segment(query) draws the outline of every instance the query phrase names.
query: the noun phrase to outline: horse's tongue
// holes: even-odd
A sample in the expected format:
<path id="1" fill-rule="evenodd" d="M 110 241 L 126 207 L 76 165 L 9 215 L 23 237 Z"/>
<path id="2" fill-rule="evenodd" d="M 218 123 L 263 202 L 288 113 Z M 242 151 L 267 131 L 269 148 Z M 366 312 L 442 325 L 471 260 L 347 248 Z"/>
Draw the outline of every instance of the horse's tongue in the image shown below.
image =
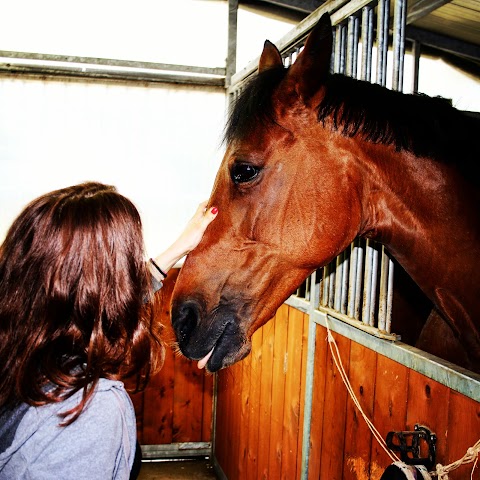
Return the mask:
<path id="1" fill-rule="evenodd" d="M 214 348 L 212 348 L 208 354 L 205 357 L 198 361 L 198 365 L 197 363 L 198 369 L 203 369 L 208 361 L 213 352 Z"/>

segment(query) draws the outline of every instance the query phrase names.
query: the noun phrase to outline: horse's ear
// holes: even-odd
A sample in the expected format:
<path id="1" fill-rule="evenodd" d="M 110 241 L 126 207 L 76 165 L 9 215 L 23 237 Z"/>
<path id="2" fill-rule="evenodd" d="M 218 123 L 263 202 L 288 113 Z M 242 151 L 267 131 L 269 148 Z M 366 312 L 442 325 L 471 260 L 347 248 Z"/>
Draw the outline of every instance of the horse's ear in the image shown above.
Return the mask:
<path id="1" fill-rule="evenodd" d="M 331 19 L 328 13 L 324 13 L 307 38 L 305 45 L 303 49 L 290 69 L 287 77 L 295 82 L 297 93 L 306 100 L 314 95 L 325 81 L 329 73 L 331 60 L 333 39 Z"/>
<path id="2" fill-rule="evenodd" d="M 283 67 L 283 62 L 279 51 L 275 45 L 268 40 L 266 40 L 264 46 L 259 62 L 258 69 L 259 73 L 271 68 L 277 68 L 281 66 Z"/>

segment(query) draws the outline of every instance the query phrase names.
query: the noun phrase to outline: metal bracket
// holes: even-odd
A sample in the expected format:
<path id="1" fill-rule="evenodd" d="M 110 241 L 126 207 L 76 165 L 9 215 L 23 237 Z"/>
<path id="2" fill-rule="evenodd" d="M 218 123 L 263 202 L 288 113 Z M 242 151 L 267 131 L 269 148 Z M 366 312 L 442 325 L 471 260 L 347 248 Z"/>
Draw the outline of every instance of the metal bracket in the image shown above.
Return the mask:
<path id="1" fill-rule="evenodd" d="M 436 455 L 436 435 L 426 427 L 416 424 L 413 431 L 407 431 L 389 432 L 386 438 L 386 442 L 389 449 L 400 452 L 401 460 L 408 465 L 423 465 L 429 470 L 434 467 Z M 425 446 L 428 446 L 428 453 L 425 452 Z"/>

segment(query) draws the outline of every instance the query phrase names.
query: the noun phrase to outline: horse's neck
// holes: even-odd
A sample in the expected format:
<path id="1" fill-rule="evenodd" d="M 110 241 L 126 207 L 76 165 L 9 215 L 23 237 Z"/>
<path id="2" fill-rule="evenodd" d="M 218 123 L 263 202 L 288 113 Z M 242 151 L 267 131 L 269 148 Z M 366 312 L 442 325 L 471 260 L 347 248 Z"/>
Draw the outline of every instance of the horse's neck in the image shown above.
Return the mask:
<path id="1" fill-rule="evenodd" d="M 462 308 L 480 321 L 480 303 L 478 299 L 480 291 L 480 224 L 475 206 L 478 202 L 478 194 L 443 164 L 430 160 L 416 158 L 412 155 L 383 149 L 377 157 L 382 160 L 369 163 L 370 172 L 368 185 L 364 186 L 368 207 L 366 212 L 369 231 L 365 232 L 368 236 L 383 243 L 386 247 L 428 296 L 437 304 L 451 302 L 447 297 L 460 302 L 458 308 Z"/>

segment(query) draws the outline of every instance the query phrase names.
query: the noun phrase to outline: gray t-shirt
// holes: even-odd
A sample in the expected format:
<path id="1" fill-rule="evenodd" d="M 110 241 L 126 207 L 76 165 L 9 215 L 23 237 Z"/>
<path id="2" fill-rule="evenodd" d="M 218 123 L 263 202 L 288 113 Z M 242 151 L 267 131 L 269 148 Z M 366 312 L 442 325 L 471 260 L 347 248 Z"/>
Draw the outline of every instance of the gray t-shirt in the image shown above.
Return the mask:
<path id="1" fill-rule="evenodd" d="M 69 410 L 79 403 L 82 392 L 78 392 L 64 402 L 37 407 L 19 406 L 18 424 L 4 422 L 0 427 L 0 480 L 86 480 L 129 479 L 135 453 L 136 441 L 136 420 L 132 402 L 122 382 L 101 379 L 94 395 L 77 420 L 67 427 L 58 426 L 62 421 L 58 414 Z"/>

